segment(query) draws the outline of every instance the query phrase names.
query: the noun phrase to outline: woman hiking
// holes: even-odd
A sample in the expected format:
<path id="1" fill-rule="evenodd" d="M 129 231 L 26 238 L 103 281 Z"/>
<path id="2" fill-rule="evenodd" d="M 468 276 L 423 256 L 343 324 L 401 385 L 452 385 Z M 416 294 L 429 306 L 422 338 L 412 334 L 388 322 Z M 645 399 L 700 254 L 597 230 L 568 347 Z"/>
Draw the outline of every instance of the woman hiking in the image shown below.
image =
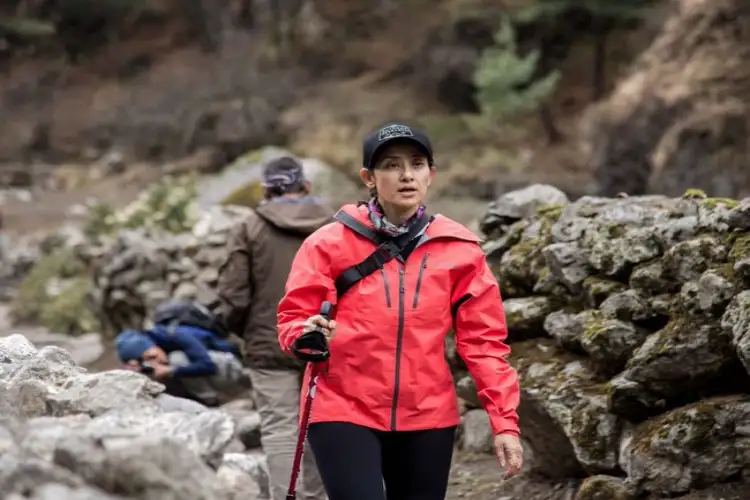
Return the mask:
<path id="1" fill-rule="evenodd" d="M 301 335 L 319 329 L 329 342 L 330 358 L 319 378 L 307 436 L 330 500 L 443 500 L 446 494 L 456 429 L 460 421 L 453 379 L 445 355 L 445 338 L 453 328 L 459 353 L 476 382 L 480 400 L 489 415 L 497 456 L 508 478 L 521 472 L 523 457 L 518 425 L 519 384 L 517 374 L 505 359 L 511 350 L 505 343 L 507 332 L 500 292 L 475 235 L 465 227 L 441 215 L 430 217 L 423 202 L 436 173 L 431 142 L 425 134 L 402 124 L 390 124 L 368 135 L 363 144 L 364 163 L 359 175 L 373 196 L 368 203 L 344 206 L 332 222 L 308 236 L 297 254 L 286 284 L 286 294 L 278 305 L 278 328 L 280 344 L 290 354 Z M 324 300 L 336 304 L 333 320 L 317 314 Z"/>

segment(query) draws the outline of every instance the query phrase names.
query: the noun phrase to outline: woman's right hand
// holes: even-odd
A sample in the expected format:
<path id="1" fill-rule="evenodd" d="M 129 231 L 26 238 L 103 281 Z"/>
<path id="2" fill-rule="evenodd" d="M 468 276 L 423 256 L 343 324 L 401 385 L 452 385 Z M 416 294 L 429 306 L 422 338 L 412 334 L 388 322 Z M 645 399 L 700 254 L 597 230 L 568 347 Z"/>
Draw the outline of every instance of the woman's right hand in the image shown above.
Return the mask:
<path id="1" fill-rule="evenodd" d="M 315 315 L 310 317 L 304 322 L 303 333 L 308 333 L 315 330 L 321 331 L 324 335 L 327 341 L 330 342 L 335 335 L 337 326 L 336 321 L 327 319 L 321 315 Z"/>

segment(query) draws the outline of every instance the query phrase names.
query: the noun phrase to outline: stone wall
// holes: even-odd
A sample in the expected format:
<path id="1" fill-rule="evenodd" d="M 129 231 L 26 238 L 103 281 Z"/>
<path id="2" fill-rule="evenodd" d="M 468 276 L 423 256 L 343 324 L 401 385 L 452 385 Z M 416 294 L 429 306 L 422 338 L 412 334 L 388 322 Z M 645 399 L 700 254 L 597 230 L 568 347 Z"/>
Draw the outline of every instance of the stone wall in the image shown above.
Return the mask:
<path id="1" fill-rule="evenodd" d="M 748 446 L 744 429 L 750 412 L 750 334 L 750 231 L 750 200 L 711 199 L 694 190 L 679 198 L 648 196 L 612 198 L 584 197 L 573 203 L 561 202 L 562 194 L 549 187 L 535 186 L 499 199 L 484 216 L 481 229 L 490 236 L 484 248 L 503 291 L 514 367 L 520 372 L 522 391 L 520 413 L 523 435 L 534 456 L 533 469 L 552 478 L 593 477 L 585 483 L 587 495 L 598 488 L 616 488 L 623 494 L 672 496 L 720 482 L 737 479 L 750 463 L 742 449 Z M 471 378 L 458 373 L 459 390 L 470 406 L 476 406 Z M 604 492 L 597 498 L 621 498 Z"/>

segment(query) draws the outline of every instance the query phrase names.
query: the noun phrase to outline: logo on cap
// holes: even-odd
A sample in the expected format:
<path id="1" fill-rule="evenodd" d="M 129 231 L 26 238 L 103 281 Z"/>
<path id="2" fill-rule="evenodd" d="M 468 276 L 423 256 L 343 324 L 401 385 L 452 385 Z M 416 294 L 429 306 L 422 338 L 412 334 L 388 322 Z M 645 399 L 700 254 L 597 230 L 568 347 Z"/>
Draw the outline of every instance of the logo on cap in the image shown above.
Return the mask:
<path id="1" fill-rule="evenodd" d="M 379 142 L 389 139 L 399 137 L 413 137 L 414 135 L 411 129 L 404 125 L 397 125 L 390 125 L 385 127 L 380 130 L 378 138 Z"/>

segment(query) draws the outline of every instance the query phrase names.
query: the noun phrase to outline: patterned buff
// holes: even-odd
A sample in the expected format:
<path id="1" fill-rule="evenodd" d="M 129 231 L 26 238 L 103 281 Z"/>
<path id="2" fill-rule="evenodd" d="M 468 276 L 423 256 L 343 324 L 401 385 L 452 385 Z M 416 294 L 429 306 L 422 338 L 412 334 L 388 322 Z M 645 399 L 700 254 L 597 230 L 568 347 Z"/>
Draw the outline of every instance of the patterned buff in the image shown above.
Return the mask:
<path id="1" fill-rule="evenodd" d="M 402 224 L 397 225 L 387 220 L 381 206 L 376 198 L 372 198 L 367 205 L 369 212 L 369 217 L 374 226 L 375 230 L 390 237 L 395 237 L 408 232 L 413 222 L 421 218 L 425 212 L 425 206 L 421 204 L 415 214 Z"/>

